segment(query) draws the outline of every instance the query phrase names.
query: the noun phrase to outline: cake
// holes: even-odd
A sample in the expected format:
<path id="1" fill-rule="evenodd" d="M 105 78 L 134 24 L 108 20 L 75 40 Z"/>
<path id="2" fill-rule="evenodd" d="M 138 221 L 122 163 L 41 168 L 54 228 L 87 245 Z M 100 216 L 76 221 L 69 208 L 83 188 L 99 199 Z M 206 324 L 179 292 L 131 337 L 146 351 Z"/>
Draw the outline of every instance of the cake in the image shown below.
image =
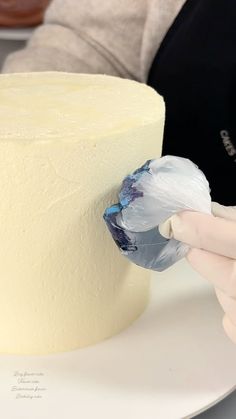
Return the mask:
<path id="1" fill-rule="evenodd" d="M 164 122 L 164 101 L 152 88 L 140 83 L 110 76 L 45 72 L 0 75 L 0 257 L 0 352 L 11 354 L 45 354 L 66 351 L 97 343 L 120 332 L 131 324 L 145 310 L 149 295 L 149 272 L 131 263 L 122 256 L 112 240 L 103 220 L 104 209 L 113 203 L 117 196 L 121 179 L 146 159 L 160 156 Z"/>
<path id="2" fill-rule="evenodd" d="M 37 25 L 42 22 L 44 12 L 50 0 L 0 0 L 0 26 L 11 27 L 32 26 Z"/>

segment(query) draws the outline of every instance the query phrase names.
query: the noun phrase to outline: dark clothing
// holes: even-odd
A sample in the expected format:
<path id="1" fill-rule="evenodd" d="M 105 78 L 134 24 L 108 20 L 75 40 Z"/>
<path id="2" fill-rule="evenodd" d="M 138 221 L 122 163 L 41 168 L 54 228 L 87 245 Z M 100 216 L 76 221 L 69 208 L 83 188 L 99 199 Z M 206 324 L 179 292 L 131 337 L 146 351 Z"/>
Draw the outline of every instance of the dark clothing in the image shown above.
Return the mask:
<path id="1" fill-rule="evenodd" d="M 228 205 L 236 205 L 236 138 L 236 0 L 188 0 L 185 4 L 166 35 L 154 60 L 149 75 L 148 84 L 157 90 L 164 98 L 166 105 L 166 117 L 163 148 L 163 155 L 175 155 L 189 158 L 204 172 L 210 184 L 212 200 Z"/>

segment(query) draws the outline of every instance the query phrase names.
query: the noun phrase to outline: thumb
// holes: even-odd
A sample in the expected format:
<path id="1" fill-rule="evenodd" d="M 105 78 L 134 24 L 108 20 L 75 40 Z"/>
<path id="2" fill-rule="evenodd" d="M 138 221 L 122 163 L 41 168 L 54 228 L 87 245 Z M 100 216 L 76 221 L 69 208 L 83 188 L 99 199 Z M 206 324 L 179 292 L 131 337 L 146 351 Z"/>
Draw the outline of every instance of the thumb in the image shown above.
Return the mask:
<path id="1" fill-rule="evenodd" d="M 226 206 L 222 205 L 217 202 L 212 202 L 211 206 L 212 214 L 216 217 L 224 218 L 232 221 L 236 221 L 236 206 Z M 173 233 L 171 225 L 171 220 L 172 220 L 174 216 L 172 216 L 159 226 L 159 230 L 162 236 L 169 239 L 169 238 L 173 237 Z"/>
<path id="2" fill-rule="evenodd" d="M 159 228 L 160 234 L 167 238 L 173 237 L 177 240 L 187 244 L 191 247 L 202 249 L 231 258 L 236 258 L 236 223 L 229 220 L 198 212 L 188 211 L 184 211 L 172 216 L 164 225 L 160 225 Z"/>

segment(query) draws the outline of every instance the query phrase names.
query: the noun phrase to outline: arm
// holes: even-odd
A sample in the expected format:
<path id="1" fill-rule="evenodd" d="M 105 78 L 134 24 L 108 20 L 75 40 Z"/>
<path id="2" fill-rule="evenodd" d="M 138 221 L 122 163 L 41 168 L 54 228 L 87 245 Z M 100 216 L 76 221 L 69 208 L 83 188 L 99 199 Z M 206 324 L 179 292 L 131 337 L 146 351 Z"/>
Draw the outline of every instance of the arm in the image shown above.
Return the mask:
<path id="1" fill-rule="evenodd" d="M 6 60 L 2 72 L 45 71 L 49 70 L 75 72 L 94 73 L 103 73 L 133 79 L 140 80 L 140 53 L 142 45 L 142 40 L 147 11 L 147 1 L 123 0 L 98 1 L 94 0 L 53 0 L 45 14 L 44 24 L 37 28 L 28 42 L 26 48 L 9 55 Z"/>
<path id="2" fill-rule="evenodd" d="M 46 12 L 44 22 L 33 34 L 26 47 L 21 51 L 15 52 L 8 57 L 3 68 L 2 72 L 48 71 L 46 70 L 92 73 L 101 73 L 128 78 L 143 82 L 147 80 L 150 67 L 163 38 L 186 0 L 60 0 L 52 0 L 51 4 Z"/>

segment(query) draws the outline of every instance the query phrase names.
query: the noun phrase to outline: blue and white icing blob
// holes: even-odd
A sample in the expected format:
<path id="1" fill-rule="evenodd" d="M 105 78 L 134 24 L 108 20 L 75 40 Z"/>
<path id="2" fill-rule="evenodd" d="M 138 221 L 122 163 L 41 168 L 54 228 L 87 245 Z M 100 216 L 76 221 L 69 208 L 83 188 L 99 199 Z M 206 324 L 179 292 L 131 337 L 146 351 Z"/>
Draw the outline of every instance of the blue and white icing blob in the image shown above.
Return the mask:
<path id="1" fill-rule="evenodd" d="M 149 160 L 142 166 L 124 179 L 118 196 L 119 202 L 106 209 L 104 218 L 113 238 L 121 252 L 134 263 L 142 267 L 158 271 L 164 270 L 185 256 L 189 249 L 187 245 L 173 239 L 166 239 L 159 233 L 158 226 L 174 214 L 183 210 L 193 210 L 211 214 L 211 201 L 209 185 L 204 175 L 193 162 L 187 159 L 173 156 L 166 156 L 155 160 Z"/>

